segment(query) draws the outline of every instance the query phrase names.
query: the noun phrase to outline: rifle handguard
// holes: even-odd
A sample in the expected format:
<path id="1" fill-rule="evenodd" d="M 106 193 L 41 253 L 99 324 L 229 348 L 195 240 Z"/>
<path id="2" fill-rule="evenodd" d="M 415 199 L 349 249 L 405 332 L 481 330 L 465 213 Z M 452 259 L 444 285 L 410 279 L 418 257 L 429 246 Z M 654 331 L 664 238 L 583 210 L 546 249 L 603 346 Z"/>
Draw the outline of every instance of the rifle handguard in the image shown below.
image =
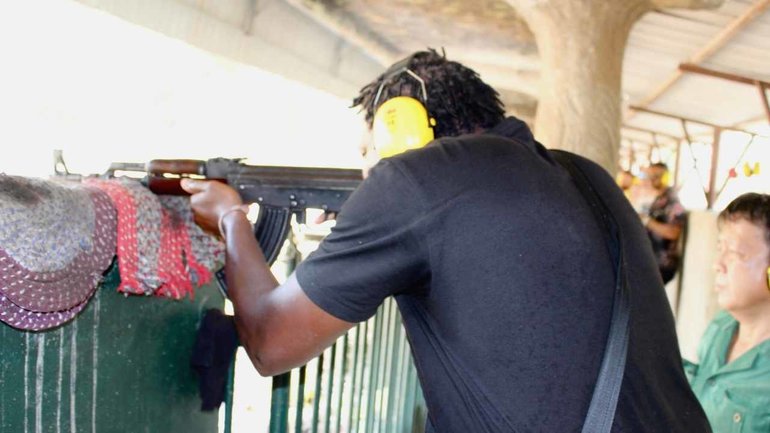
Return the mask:
<path id="1" fill-rule="evenodd" d="M 173 159 L 169 160 L 159 159 L 154 159 L 149 162 L 146 168 L 148 173 L 151 175 L 167 173 L 176 174 L 192 174 L 204 176 L 206 175 L 205 168 L 207 161 L 187 159 Z"/>

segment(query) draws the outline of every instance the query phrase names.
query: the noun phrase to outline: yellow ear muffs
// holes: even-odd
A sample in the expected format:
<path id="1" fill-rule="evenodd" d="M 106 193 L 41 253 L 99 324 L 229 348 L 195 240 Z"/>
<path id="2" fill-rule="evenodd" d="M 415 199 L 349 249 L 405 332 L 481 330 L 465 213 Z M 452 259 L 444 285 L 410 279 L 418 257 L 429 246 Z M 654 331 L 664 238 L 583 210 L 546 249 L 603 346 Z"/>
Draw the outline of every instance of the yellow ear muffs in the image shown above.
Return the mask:
<path id="1" fill-rule="evenodd" d="M 396 155 L 405 151 L 422 147 L 435 138 L 433 128 L 436 124 L 435 119 L 431 118 L 427 111 L 428 95 L 425 81 L 408 67 L 415 55 L 412 55 L 394 64 L 384 73 L 371 107 L 376 107 L 372 125 L 373 145 L 379 157 L 384 158 Z M 408 96 L 397 96 L 389 99 L 380 105 L 378 105 L 386 82 L 401 74 L 406 74 L 418 82 L 422 101 Z"/>
<path id="2" fill-rule="evenodd" d="M 414 98 L 402 96 L 389 99 L 378 108 L 374 116 L 373 125 L 373 144 L 380 158 L 388 157 L 399 154 L 408 150 L 422 147 L 434 139 L 433 125 L 435 127 L 435 120 L 430 118 L 425 107 L 421 102 Z"/>
<path id="3" fill-rule="evenodd" d="M 669 187 L 671 182 L 671 176 L 669 171 L 667 170 L 666 170 L 661 178 L 661 183 L 663 187 Z"/>
<path id="4" fill-rule="evenodd" d="M 767 272 L 767 276 L 768 290 L 770 290 L 770 267 L 768 267 Z"/>

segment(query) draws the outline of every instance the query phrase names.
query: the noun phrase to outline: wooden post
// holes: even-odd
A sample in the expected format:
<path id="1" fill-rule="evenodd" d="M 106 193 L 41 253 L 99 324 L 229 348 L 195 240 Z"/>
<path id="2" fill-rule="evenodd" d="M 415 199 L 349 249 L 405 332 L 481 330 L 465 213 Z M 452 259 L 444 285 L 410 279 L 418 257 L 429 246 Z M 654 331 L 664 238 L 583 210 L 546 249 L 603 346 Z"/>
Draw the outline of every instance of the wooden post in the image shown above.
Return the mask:
<path id="1" fill-rule="evenodd" d="M 766 89 L 767 83 L 757 82 L 756 85 L 760 93 L 760 95 L 768 122 L 770 124 L 770 105 L 768 102 L 768 98 L 766 93 Z"/>
<path id="2" fill-rule="evenodd" d="M 676 150 L 675 162 L 673 182 L 673 186 L 678 185 L 680 170 L 681 150 L 682 142 L 680 139 L 677 143 Z"/>
<path id="3" fill-rule="evenodd" d="M 711 165 L 707 201 L 707 208 L 711 210 L 718 196 L 716 188 L 716 178 L 718 166 L 719 149 L 722 131 L 721 128 L 714 128 L 714 133 L 712 145 Z"/>

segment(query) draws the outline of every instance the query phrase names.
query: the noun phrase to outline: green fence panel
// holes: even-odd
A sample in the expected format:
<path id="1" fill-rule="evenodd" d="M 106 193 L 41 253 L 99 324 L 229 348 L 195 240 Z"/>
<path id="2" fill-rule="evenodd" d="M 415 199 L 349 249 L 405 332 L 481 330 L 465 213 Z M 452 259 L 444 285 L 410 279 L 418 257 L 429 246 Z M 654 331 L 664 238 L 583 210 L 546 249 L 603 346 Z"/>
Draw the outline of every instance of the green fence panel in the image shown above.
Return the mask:
<path id="1" fill-rule="evenodd" d="M 270 429 L 271 433 L 295 432 L 330 433 L 350 432 L 371 433 L 423 433 L 427 413 L 400 315 L 395 300 L 388 299 L 371 319 L 354 327 L 310 364 L 316 368 L 303 367 L 298 371 L 274 377 Z M 289 378 L 293 375 L 299 376 L 300 385 L 296 388 L 296 397 L 289 399 Z M 306 404 L 312 404 L 312 418 L 308 420 L 303 419 Z"/>
<path id="2" fill-rule="evenodd" d="M 214 285 L 197 289 L 194 300 L 187 299 L 178 301 L 153 297 L 125 296 L 115 291 L 119 281 L 118 272 L 113 268 L 86 308 L 76 319 L 56 329 L 35 333 L 19 331 L 0 322 L 0 431 L 18 433 L 71 433 L 96 432 L 100 433 L 157 432 L 217 433 L 218 414 L 214 412 L 201 412 L 196 375 L 190 366 L 190 358 L 200 317 L 207 308 L 223 306 L 223 299 Z"/>

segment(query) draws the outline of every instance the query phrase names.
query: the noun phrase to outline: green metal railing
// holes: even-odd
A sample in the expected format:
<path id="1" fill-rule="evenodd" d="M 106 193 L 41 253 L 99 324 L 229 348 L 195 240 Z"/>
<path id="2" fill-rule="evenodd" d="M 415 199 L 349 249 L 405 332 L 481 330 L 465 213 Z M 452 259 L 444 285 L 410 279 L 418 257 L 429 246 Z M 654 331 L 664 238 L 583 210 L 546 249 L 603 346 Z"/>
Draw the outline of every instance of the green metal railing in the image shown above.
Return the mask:
<path id="1" fill-rule="evenodd" d="M 269 433 L 300 432 L 325 433 L 335 432 L 398 433 L 423 432 L 426 414 L 425 405 L 396 303 L 389 297 L 371 319 L 357 325 L 317 358 L 301 368 L 274 378 Z"/>
<path id="2" fill-rule="evenodd" d="M 304 366 L 273 378 L 270 413 L 269 433 L 342 433 L 423 433 L 427 411 L 398 308 L 394 299 L 388 298 L 368 321 L 358 324 L 315 359 Z M 287 242 L 273 268 L 273 273 L 289 275 L 295 268 L 300 256 L 293 242 Z M 232 365 L 226 397 L 224 433 L 231 433 L 234 371 Z"/>

